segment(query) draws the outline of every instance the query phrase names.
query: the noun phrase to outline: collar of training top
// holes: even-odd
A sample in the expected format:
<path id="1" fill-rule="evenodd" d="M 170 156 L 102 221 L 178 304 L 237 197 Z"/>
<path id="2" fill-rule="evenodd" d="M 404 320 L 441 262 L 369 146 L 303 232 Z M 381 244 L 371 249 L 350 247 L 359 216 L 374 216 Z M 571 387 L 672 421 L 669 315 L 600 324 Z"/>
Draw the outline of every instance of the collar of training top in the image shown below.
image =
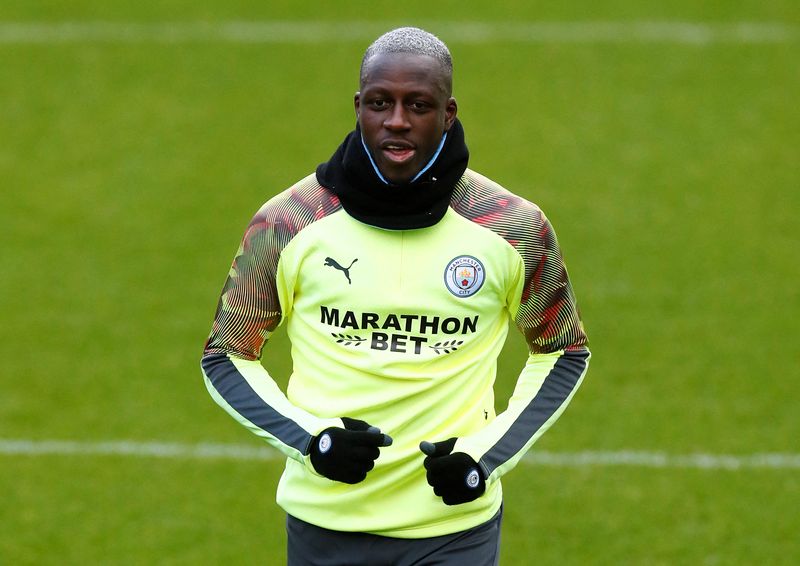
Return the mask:
<path id="1" fill-rule="evenodd" d="M 460 121 L 456 119 L 448 132 L 443 146 L 437 158 L 421 175 L 412 182 L 404 184 L 387 184 L 378 176 L 363 145 L 359 126 L 349 133 L 330 159 L 316 168 L 316 176 L 319 183 L 336 194 L 346 212 L 361 222 L 382 228 L 397 230 L 423 228 L 436 224 L 445 214 L 453 191 L 467 167 L 469 155 Z"/>

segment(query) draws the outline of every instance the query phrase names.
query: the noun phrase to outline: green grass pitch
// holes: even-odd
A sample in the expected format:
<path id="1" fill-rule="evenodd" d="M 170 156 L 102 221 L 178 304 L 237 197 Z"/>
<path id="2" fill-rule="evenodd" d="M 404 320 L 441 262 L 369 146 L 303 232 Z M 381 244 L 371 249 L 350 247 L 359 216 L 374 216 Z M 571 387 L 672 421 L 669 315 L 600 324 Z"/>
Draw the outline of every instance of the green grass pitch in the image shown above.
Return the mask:
<path id="1" fill-rule="evenodd" d="M 363 1 L 335 7 L 320 3 L 167 0 L 146 4 L 84 0 L 68 3 L 7 0 L 0 13 L 0 439 L 249 444 L 259 443 L 212 402 L 202 383 L 198 362 L 222 285 L 245 224 L 263 202 L 326 160 L 354 122 L 352 103 L 360 57 L 369 40 L 331 38 L 308 42 L 61 40 L 45 32 L 37 42 L 11 38 L 18 23 L 89 22 L 159 24 L 175 22 L 283 21 L 296 26 L 357 21 L 373 30 L 404 24 L 421 25 L 449 42 L 455 61 L 455 92 L 472 157 L 470 166 L 541 205 L 556 226 L 595 354 L 586 382 L 563 417 L 533 450 L 656 451 L 673 454 L 799 453 L 798 392 L 800 148 L 800 10 L 794 1 L 693 2 L 507 3 L 503 7 L 413 1 L 381 8 Z M 0 564 L 281 564 L 285 559 L 284 516 L 273 500 L 280 462 L 93 455 L 0 455 Z M 718 469 L 610 465 L 544 466 L 527 463 L 508 474 L 501 564 L 800 564 L 800 469 Z M 739 22 L 779 25 L 767 40 L 629 40 L 524 42 L 500 38 L 470 43 L 453 22 L 682 23 L 718 26 Z M 524 358 L 522 339 L 512 331 L 497 377 L 500 410 Z M 285 337 L 279 333 L 265 351 L 264 364 L 284 383 L 291 369 Z"/>

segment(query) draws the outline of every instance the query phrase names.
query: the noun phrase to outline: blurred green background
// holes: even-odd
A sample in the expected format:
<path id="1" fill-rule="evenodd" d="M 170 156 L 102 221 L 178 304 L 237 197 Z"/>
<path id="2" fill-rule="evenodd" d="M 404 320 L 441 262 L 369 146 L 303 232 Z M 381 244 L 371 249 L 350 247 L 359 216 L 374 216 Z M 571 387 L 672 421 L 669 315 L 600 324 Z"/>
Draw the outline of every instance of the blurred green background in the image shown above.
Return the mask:
<path id="1" fill-rule="evenodd" d="M 354 123 L 352 103 L 361 55 L 373 37 L 397 25 L 420 25 L 449 43 L 455 62 L 455 93 L 471 153 L 471 167 L 542 206 L 558 232 L 595 355 L 587 380 L 558 424 L 533 449 L 559 453 L 636 451 L 743 456 L 772 452 L 793 455 L 795 464 L 777 468 L 707 469 L 588 464 L 555 467 L 523 463 L 504 480 L 507 497 L 501 564 L 800 564 L 800 499 L 798 382 L 800 199 L 800 6 L 796 1 L 543 3 L 507 2 L 502 6 L 413 1 L 395 5 L 232 1 L 72 2 L 5 0 L 0 8 L 0 359 L 0 440 L 213 442 L 257 447 L 258 442 L 215 405 L 204 389 L 198 362 L 221 288 L 245 225 L 263 202 L 325 161 Z M 279 564 L 285 561 L 284 515 L 274 502 L 279 461 L 132 457 L 119 455 L 25 455 L 0 452 L 0 564 Z M 251 41 L 202 36 L 166 41 L 152 30 L 199 23 L 212 29 L 226 22 L 293 22 L 286 30 L 327 30 L 314 40 Z M 503 409 L 525 355 L 523 340 L 512 332 L 498 375 L 498 409 Z M 291 369 L 285 337 L 280 332 L 265 349 L 264 363 L 283 384 Z M 559 23 L 550 39 L 528 42 L 511 33 L 533 23 Z M 630 31 L 658 21 L 676 33 L 666 38 Z M 608 23 L 618 25 L 616 38 L 588 40 L 585 34 Z M 94 24 L 65 41 L 60 22 Z M 760 24 L 760 40 L 725 25 Z M 699 40 L 683 23 L 713 32 Z M 119 35 L 132 24 L 142 24 L 132 37 Z"/>

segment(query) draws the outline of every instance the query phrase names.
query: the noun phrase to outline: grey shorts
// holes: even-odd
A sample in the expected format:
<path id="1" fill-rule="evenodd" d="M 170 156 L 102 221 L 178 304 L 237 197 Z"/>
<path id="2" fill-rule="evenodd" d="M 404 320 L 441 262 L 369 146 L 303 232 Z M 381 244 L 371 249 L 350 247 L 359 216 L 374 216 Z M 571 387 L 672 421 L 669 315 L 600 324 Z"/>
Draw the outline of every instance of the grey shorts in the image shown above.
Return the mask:
<path id="1" fill-rule="evenodd" d="M 499 562 L 499 553 L 502 507 L 497 514 L 488 522 L 468 530 L 448 535 L 419 539 L 400 539 L 369 534 L 334 531 L 315 526 L 291 516 L 287 516 L 287 566 L 497 566 Z"/>

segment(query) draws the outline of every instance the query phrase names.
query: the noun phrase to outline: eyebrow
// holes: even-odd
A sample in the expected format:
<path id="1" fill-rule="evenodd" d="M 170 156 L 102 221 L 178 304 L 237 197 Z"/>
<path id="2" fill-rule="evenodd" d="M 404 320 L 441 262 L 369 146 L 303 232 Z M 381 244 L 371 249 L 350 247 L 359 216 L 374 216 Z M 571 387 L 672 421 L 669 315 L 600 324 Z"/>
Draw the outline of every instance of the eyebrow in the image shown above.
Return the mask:
<path id="1" fill-rule="evenodd" d="M 439 92 L 446 93 L 446 89 L 442 88 L 445 85 L 430 84 L 428 88 L 424 90 L 416 88 L 407 92 L 403 93 L 403 97 L 412 96 L 429 96 L 436 97 Z M 371 85 L 364 85 L 361 92 L 380 93 L 389 93 L 393 90 L 379 84 L 373 84 Z"/>

